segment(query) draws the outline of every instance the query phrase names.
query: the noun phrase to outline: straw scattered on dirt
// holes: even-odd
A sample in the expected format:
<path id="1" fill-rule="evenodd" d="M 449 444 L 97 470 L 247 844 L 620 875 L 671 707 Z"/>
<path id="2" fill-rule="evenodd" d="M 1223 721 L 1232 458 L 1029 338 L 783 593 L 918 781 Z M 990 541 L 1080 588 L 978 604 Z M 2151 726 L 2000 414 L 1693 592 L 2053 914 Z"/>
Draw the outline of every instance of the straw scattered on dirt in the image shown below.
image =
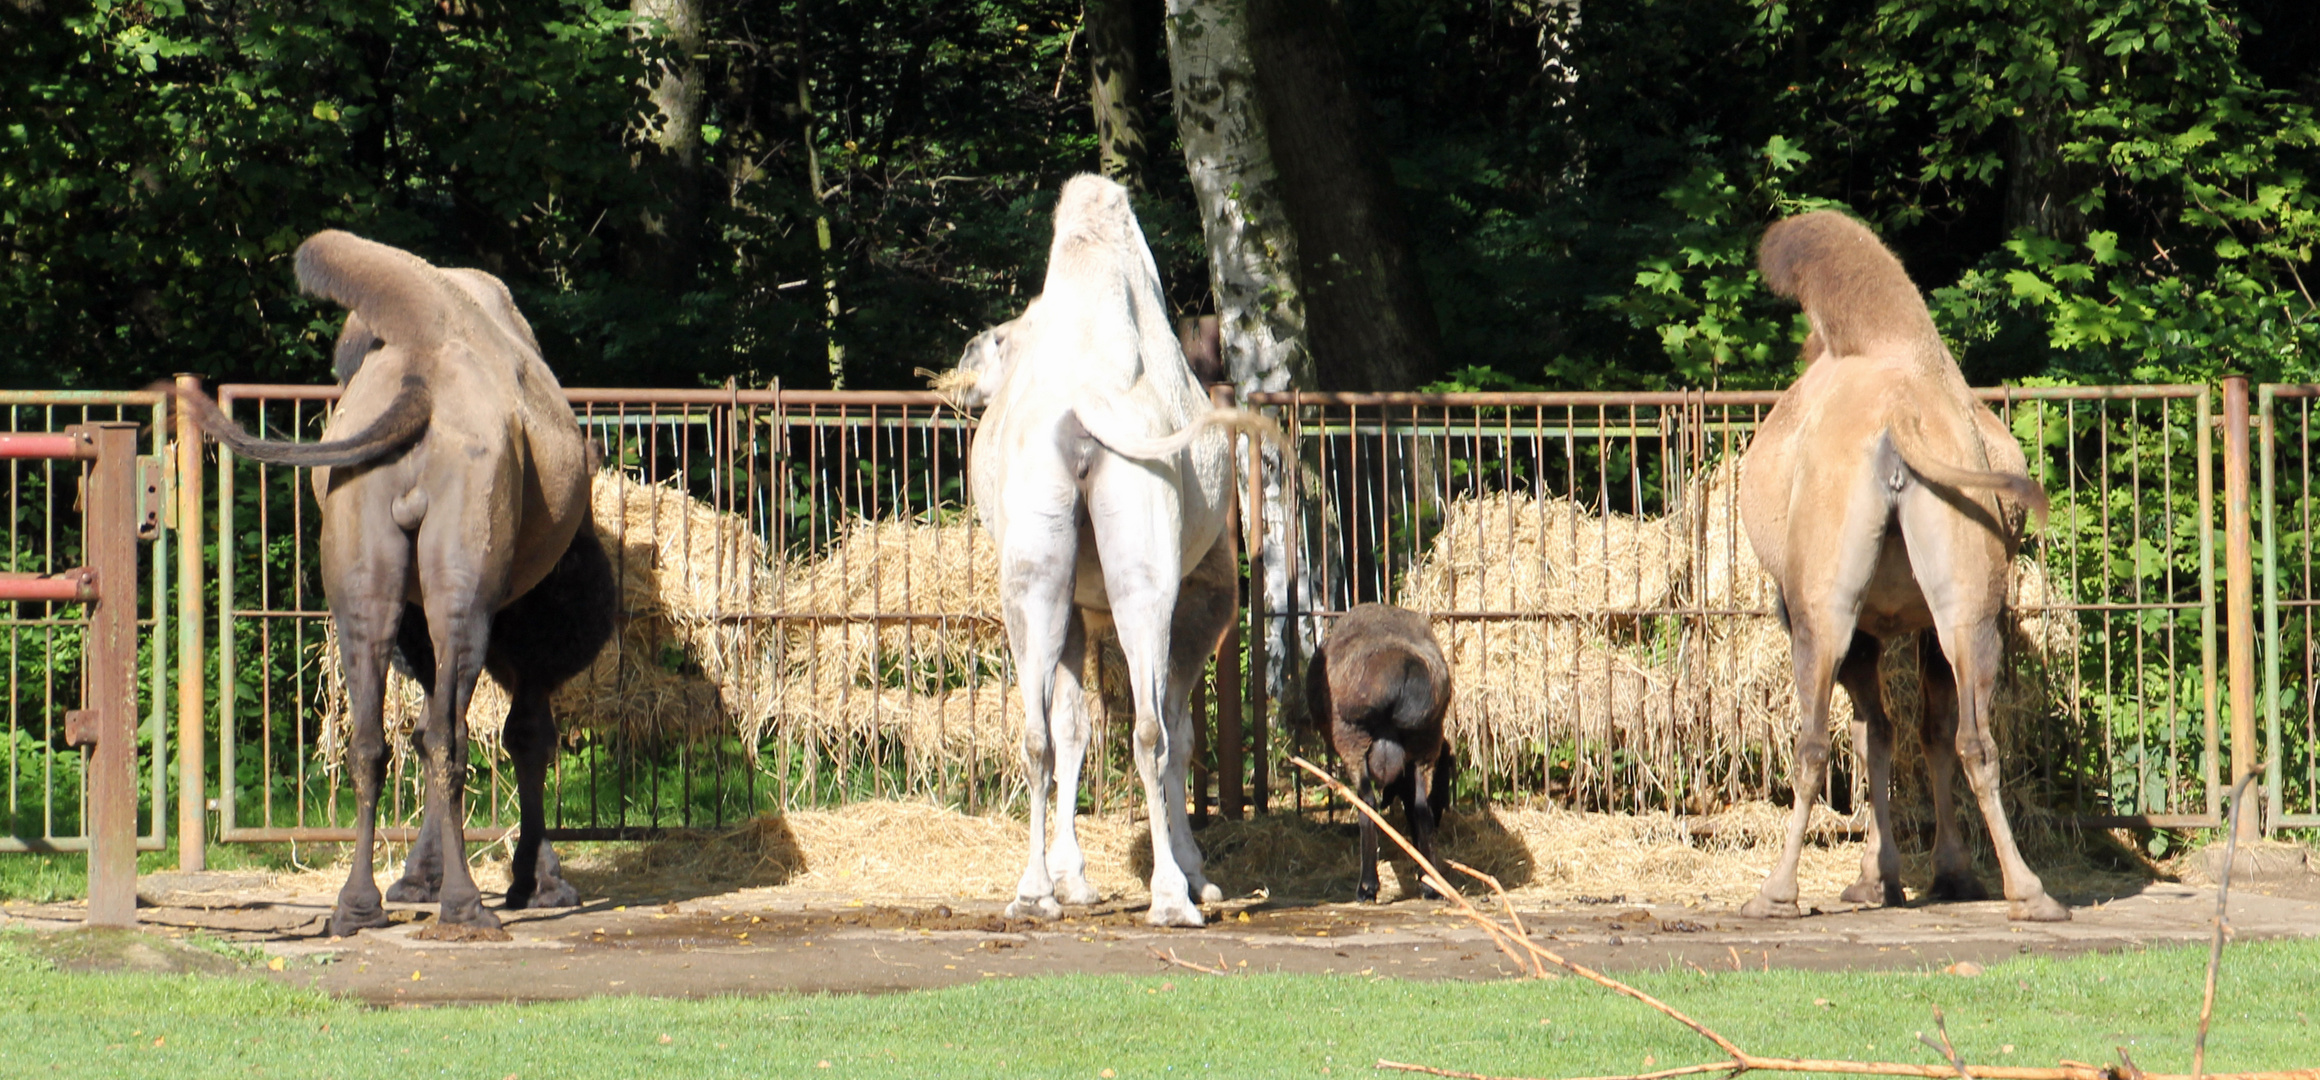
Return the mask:
<path id="1" fill-rule="evenodd" d="M 1010 816 L 968 814 L 916 801 L 883 801 L 762 818 L 731 830 L 680 833 L 649 843 L 560 845 L 566 874 L 585 895 L 634 904 L 758 889 L 897 901 L 1003 900 L 1012 896 L 1022 868 L 1026 824 Z M 1753 801 L 1710 815 L 1612 814 L 1523 805 L 1453 812 L 1438 839 L 1439 853 L 1497 876 L 1518 899 L 1541 904 L 1596 901 L 1737 904 L 1752 896 L 1777 858 L 1788 810 Z M 1330 815 L 1275 814 L 1251 820 L 1215 820 L 1196 832 L 1211 877 L 1232 896 L 1348 900 L 1353 892 L 1356 837 L 1349 812 Z M 2151 868 L 2092 850 L 2102 846 L 2033 825 L 2025 828 L 2033 863 L 2053 892 L 2066 898 L 2112 895 L 2152 876 Z M 1150 870 L 1148 830 L 1141 818 L 1111 814 L 1078 819 L 1091 880 L 1101 892 L 1133 900 L 1143 894 Z M 1856 822 L 1824 807 L 1815 807 L 1800 865 L 1800 886 L 1807 901 L 1829 902 L 1857 877 L 1864 846 Z M 506 885 L 505 845 L 476 845 L 470 854 L 478 882 L 489 891 Z M 1925 842 L 1904 838 L 1904 882 L 1917 891 L 1932 877 Z M 343 862 L 284 880 L 308 892 L 335 889 L 346 873 Z M 1416 879 L 1407 866 L 1389 863 L 1385 895 Z M 397 873 L 403 849 L 394 845 L 381 872 Z M 1987 845 L 1975 831 L 1969 848 L 1986 862 Z"/>

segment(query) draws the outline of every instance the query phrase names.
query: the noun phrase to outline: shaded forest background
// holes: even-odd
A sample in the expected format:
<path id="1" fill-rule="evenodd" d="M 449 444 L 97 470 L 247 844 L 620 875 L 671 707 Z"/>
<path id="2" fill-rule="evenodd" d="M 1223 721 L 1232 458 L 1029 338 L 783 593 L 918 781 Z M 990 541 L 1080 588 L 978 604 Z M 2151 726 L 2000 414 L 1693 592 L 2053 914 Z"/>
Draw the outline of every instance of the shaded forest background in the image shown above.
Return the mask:
<path id="1" fill-rule="evenodd" d="M 679 10 L 660 0 L 0 0 L 0 384 L 124 389 L 178 370 L 235 380 L 326 381 L 337 313 L 294 293 L 287 255 L 308 232 L 335 226 L 506 278 L 567 385 L 915 386 L 912 368 L 947 366 L 974 330 L 1012 315 L 1039 286 L 1055 187 L 1099 162 L 1084 8 L 1068 0 L 712 0 Z M 1439 331 L 1442 387 L 1778 386 L 1793 371 L 1796 315 L 1761 289 L 1749 256 L 1765 222 L 1807 207 L 1839 204 L 1883 232 L 1925 289 L 1971 380 L 2178 381 L 2230 371 L 2309 380 L 2320 348 L 2310 260 L 2320 231 L 2320 32 L 2305 0 L 1634 0 L 1624 3 L 1343 0 L 1349 80 L 1389 169 Z M 1138 209 L 1179 312 L 1210 310 L 1207 251 L 1173 128 L 1161 0 L 1131 6 L 1150 149 Z"/>

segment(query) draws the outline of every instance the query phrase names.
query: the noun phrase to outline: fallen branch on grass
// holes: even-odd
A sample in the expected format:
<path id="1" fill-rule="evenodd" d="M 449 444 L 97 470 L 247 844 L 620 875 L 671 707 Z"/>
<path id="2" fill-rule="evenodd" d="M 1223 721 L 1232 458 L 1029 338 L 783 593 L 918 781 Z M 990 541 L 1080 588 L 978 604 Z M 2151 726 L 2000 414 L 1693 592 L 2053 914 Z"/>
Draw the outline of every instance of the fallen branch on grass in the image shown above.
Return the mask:
<path id="1" fill-rule="evenodd" d="M 1171 964 L 1206 974 L 1217 975 L 1229 975 L 1230 971 L 1221 966 L 1222 960 L 1220 955 L 1220 967 L 1210 967 L 1196 962 L 1183 959 L 1176 955 L 1175 949 L 1171 948 L 1164 954 L 1157 947 L 1147 946 L 1148 950 L 1155 959 Z"/>
<path id="2" fill-rule="evenodd" d="M 1482 929 L 1532 977 L 1544 976 L 1543 964 L 1550 964 L 1641 1002 L 1695 1032 L 1727 1055 L 1726 1060 L 1653 1072 L 1583 1080 L 1646 1080 L 1713 1072 L 1735 1077 L 1753 1071 L 1919 1077 L 1935 1080 L 1962 1077 L 1972 1080 L 2191 1080 L 2188 1076 L 2146 1073 L 2124 1061 L 2121 1066 L 2101 1066 L 2065 1060 L 2050 1068 L 1969 1065 L 1955 1059 L 1936 1065 L 1888 1062 L 1767 1057 L 1748 1053 L 1722 1035 L 1650 995 L 1538 945 L 1514 927 L 1501 924 L 1466 900 L 1428 859 L 1377 812 L 1334 776 L 1300 757 L 1291 756 L 1289 762 L 1313 775 L 1365 816 L 1415 862 L 1424 880 L 1456 907 L 1457 913 Z M 2320 1080 L 2320 1068 L 2266 1072 L 2204 1075 L 2200 1080 Z M 1471 1080 L 1517 1080 L 1380 1059 L 1375 1068 Z M 1499 882 L 1488 875 L 1451 863 L 1463 872 L 1490 886 L 1508 912 L 1512 902 Z"/>

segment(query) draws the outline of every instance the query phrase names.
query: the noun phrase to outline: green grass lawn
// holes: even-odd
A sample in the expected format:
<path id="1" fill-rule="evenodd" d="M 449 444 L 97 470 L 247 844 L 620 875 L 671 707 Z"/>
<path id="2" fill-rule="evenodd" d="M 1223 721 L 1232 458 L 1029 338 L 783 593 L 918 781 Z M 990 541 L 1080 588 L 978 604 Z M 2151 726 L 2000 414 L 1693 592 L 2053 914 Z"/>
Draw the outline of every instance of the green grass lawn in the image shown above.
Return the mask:
<path id="1" fill-rule="evenodd" d="M 1352 977 L 1073 977 L 1024 979 L 893 996 L 785 996 L 687 1001 L 615 998 L 556 1004 L 376 1010 L 246 976 L 64 975 L 48 963 L 57 943 L 0 932 L 0 1076 L 204 1078 L 446 1076 L 490 1080 L 580 1077 L 1104 1077 L 1368 1075 L 1379 1057 L 1503 1075 L 1568 1076 L 1636 1071 L 1710 1059 L 1713 1048 L 1640 1005 L 1583 982 L 1420 983 Z M 2187 1071 L 2205 950 L 2183 948 L 1995 965 L 1981 975 L 1652 972 L 1633 981 L 1760 1053 L 1931 1062 L 1914 1038 L 1939 1004 L 1968 1062 L 2048 1065 L 2062 1057 L 2109 1062 L 2122 1044 L 2146 1070 Z M 2237 944 L 2228 953 L 2208 1062 L 2211 1069 L 2248 1070 L 2320 1064 L 2320 942 Z"/>

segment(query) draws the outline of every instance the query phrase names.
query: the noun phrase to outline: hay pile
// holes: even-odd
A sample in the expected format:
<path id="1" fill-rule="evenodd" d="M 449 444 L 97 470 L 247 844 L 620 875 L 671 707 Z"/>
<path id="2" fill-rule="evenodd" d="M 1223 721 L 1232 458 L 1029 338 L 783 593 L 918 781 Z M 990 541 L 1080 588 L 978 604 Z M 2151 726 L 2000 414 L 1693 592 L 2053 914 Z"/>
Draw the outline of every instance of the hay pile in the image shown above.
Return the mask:
<path id="1" fill-rule="evenodd" d="M 670 487 L 640 483 L 615 470 L 598 474 L 592 488 L 592 511 L 619 590 L 618 630 L 589 670 L 565 685 L 550 703 L 564 732 L 594 732 L 637 744 L 698 739 L 747 728 L 746 718 L 768 716 L 780 673 L 759 641 L 767 632 L 746 615 L 771 610 L 772 572 L 763 542 L 740 515 L 726 513 Z M 326 626 L 318 657 L 322 686 L 320 753 L 327 770 L 342 768 L 346 731 L 345 688 L 334 627 Z M 410 751 L 410 734 L 424 708 L 425 690 L 398 668 L 389 674 L 384 715 L 392 755 L 399 764 Z M 488 673 L 478 681 L 468 714 L 471 735 L 496 757 L 509 702 L 504 689 Z"/>
<path id="2" fill-rule="evenodd" d="M 1756 561 L 1737 512 L 1739 467 L 1736 456 L 1699 473 L 1667 515 L 1640 518 L 1595 512 L 1569 501 L 1500 493 L 1448 504 L 1440 531 L 1404 580 L 1398 602 L 1421 611 L 1477 611 L 1541 616 L 1535 619 L 1450 619 L 1436 623 L 1458 687 L 1449 726 L 1467 761 L 1503 776 L 1565 745 L 1599 757 L 1624 753 L 1662 785 L 1696 787 L 1704 781 L 1737 792 L 1744 773 L 1769 767 L 1785 770 L 1798 714 L 1787 637 L 1772 614 L 1777 589 Z M 2011 657 L 2035 663 L 2076 651 L 2080 630 L 2066 592 L 2033 560 L 2015 562 L 2007 633 Z M 1882 668 L 1890 710 L 1904 733 L 1916 730 L 1916 650 L 1903 642 L 1887 648 Z M 1999 731 L 2029 731 L 2050 712 L 2044 684 L 2035 678 L 2003 678 L 1996 705 Z M 1851 720 L 1850 700 L 1839 692 L 1832 721 L 1840 727 Z"/>
<path id="3" fill-rule="evenodd" d="M 981 758 L 1009 767 L 1020 758 L 1020 702 L 1005 681 L 1012 666 L 998 600 L 996 549 L 985 532 L 967 520 L 940 523 L 885 519 L 857 521 L 820 557 L 790 566 L 778 591 L 778 609 L 791 618 L 780 644 L 781 685 L 769 719 L 781 729 L 835 748 L 890 738 L 899 741 L 913 774 Z M 909 621 L 872 621 L 870 617 L 905 613 L 930 617 Z"/>
<path id="4" fill-rule="evenodd" d="M 914 777 L 974 758 L 1011 775 L 1020 768 L 1020 706 L 1006 681 L 1011 664 L 999 609 L 995 552 L 986 534 L 969 522 L 856 521 L 816 558 L 776 559 L 748 520 L 665 485 L 645 484 L 608 470 L 593 484 L 593 513 L 620 586 L 621 630 L 590 670 L 561 689 L 552 704 L 563 731 L 610 734 L 638 746 L 734 735 L 751 755 L 773 736 L 797 739 L 843 765 L 893 745 Z M 345 690 L 334 633 L 327 628 L 316 658 L 323 683 L 321 752 L 327 769 L 343 768 L 346 725 Z M 403 672 L 390 673 L 385 715 L 392 752 L 400 765 L 424 704 L 424 691 Z M 495 756 L 508 704 L 504 690 L 488 675 L 479 681 L 469 712 L 471 735 Z M 909 621 L 875 620 L 893 614 L 952 616 Z"/>

